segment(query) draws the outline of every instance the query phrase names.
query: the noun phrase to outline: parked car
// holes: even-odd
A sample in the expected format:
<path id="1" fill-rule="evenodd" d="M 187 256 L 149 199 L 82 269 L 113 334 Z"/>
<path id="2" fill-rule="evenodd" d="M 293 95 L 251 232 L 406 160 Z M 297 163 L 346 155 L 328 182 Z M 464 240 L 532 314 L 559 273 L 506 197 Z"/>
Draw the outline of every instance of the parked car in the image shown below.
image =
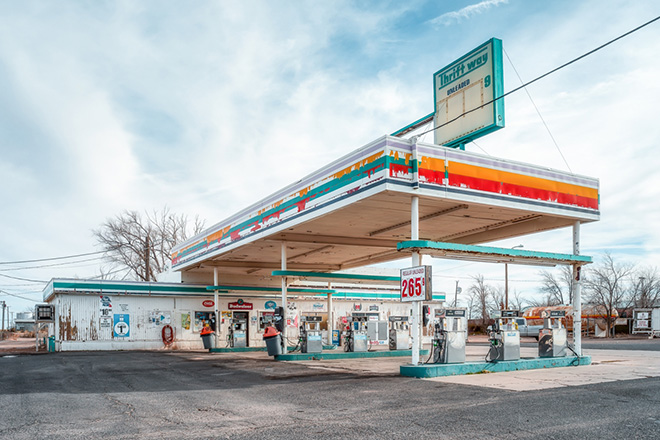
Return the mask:
<path id="1" fill-rule="evenodd" d="M 516 318 L 516 323 L 518 324 L 518 328 L 521 337 L 534 337 L 538 341 L 539 337 L 539 333 L 543 326 L 541 325 L 528 325 L 526 318 Z"/>

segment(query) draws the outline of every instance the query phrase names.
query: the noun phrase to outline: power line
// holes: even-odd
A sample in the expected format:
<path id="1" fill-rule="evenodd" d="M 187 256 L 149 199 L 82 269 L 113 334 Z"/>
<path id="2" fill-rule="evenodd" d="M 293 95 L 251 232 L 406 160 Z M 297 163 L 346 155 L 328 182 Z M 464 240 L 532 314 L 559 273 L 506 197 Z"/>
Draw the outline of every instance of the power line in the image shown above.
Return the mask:
<path id="1" fill-rule="evenodd" d="M 0 269 L 0 272 L 19 270 L 35 269 L 51 267 L 71 265 L 85 262 L 101 260 L 105 257 L 96 257 L 94 258 L 86 259 L 67 262 L 57 263 L 44 265 L 34 266 L 25 266 L 21 267 L 11 268 Z"/>
<path id="2" fill-rule="evenodd" d="M 484 152 L 486 155 L 491 156 L 488 152 L 479 145 L 473 140 L 470 142 L 472 143 Z"/>
<path id="3" fill-rule="evenodd" d="M 548 133 L 569 171 L 569 172 L 573 173 L 571 168 L 563 154 L 559 146 L 549 128 L 549 127 L 544 119 L 526 87 L 524 89 L 526 93 Z M 521 84 L 525 84 L 522 79 L 505 49 L 503 49 L 506 56 Z"/>
<path id="4" fill-rule="evenodd" d="M 18 264 L 29 263 L 49 261 L 74 258 L 85 256 L 101 254 L 107 252 L 107 250 L 103 250 L 105 251 L 101 251 L 72 255 L 64 256 L 47 258 L 41 259 L 28 260 L 18 261 L 0 262 L 0 265 Z M 112 248 L 108 250 L 113 250 Z"/>
<path id="5" fill-rule="evenodd" d="M 0 293 L 4 294 L 21 299 L 34 302 L 37 303 L 41 302 L 41 301 L 28 298 L 15 294 L 8 292 L 4 290 L 0 289 Z M 38 292 L 33 292 L 36 293 L 40 293 Z"/>
<path id="6" fill-rule="evenodd" d="M 660 16 L 658 16 L 653 19 L 617 37 L 568 62 L 553 69 L 514 89 L 479 106 L 469 110 L 458 116 L 448 121 L 443 124 L 421 133 L 416 136 L 420 137 L 429 132 L 439 129 L 452 123 L 464 116 L 480 109 L 487 105 L 491 104 L 532 84 L 592 54 L 629 35 L 649 25 L 656 21 L 660 20 Z"/>
<path id="7" fill-rule="evenodd" d="M 17 280 L 22 281 L 32 282 L 37 283 L 47 284 L 48 282 L 49 281 L 39 280 L 29 279 L 25 278 L 10 276 L 11 275 L 0 274 L 0 277 L 3 277 Z"/>

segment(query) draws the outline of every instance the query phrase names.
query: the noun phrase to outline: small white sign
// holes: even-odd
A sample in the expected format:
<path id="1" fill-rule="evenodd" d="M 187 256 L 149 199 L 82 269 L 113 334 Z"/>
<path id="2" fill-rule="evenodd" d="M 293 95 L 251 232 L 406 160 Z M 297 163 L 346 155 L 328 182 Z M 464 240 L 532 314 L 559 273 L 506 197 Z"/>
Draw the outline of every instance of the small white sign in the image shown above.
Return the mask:
<path id="1" fill-rule="evenodd" d="M 400 274 L 400 286 L 401 302 L 428 301 L 432 300 L 431 266 L 418 266 L 410 268 L 401 269 Z"/>

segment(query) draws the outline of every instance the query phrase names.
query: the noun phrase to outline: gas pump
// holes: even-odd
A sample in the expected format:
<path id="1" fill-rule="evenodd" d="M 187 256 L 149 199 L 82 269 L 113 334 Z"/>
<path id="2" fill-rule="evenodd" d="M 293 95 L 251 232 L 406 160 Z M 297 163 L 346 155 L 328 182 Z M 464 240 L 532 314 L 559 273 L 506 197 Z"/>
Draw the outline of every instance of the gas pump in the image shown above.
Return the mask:
<path id="1" fill-rule="evenodd" d="M 467 321 L 465 308 L 454 308 L 452 309 L 436 309 L 435 318 L 433 345 L 433 363 L 461 363 L 465 362 L 465 350 L 467 335 Z"/>
<path id="2" fill-rule="evenodd" d="M 301 316 L 301 323 L 300 330 L 301 352 L 304 353 L 321 353 L 323 348 L 322 341 L 322 336 L 320 325 L 322 317 L 318 316 Z"/>
<path id="3" fill-rule="evenodd" d="M 357 316 L 355 317 L 347 317 L 348 324 L 345 335 L 344 351 L 351 352 L 364 352 L 368 351 L 368 346 L 367 327 L 368 317 Z"/>
<path id="4" fill-rule="evenodd" d="M 539 334 L 539 342 L 538 349 L 539 357 L 562 357 L 567 356 L 568 347 L 567 330 L 563 322 L 565 318 L 566 312 L 562 310 L 555 310 L 549 311 L 545 310 L 541 315 L 544 320 L 544 325 Z"/>
<path id="5" fill-rule="evenodd" d="M 518 330 L 518 326 L 514 319 L 520 315 L 519 310 L 502 310 L 494 325 L 488 327 L 490 348 L 486 359 L 491 362 L 499 361 L 520 360 L 520 334 Z"/>
<path id="6" fill-rule="evenodd" d="M 390 327 L 388 336 L 389 348 L 391 350 L 405 350 L 409 349 L 409 344 L 410 340 L 409 329 L 408 316 L 390 316 L 389 321 Z"/>
<path id="7" fill-rule="evenodd" d="M 234 312 L 230 323 L 229 334 L 228 336 L 231 348 L 242 348 L 247 347 L 247 327 L 248 323 L 247 312 Z"/>

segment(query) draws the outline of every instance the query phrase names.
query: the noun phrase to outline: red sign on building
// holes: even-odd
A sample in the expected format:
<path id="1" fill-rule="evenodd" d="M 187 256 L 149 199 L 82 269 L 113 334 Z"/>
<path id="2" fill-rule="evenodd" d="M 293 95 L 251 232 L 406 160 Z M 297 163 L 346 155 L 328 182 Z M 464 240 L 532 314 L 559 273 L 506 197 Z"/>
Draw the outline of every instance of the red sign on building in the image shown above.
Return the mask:
<path id="1" fill-rule="evenodd" d="M 205 307 L 213 307 L 215 304 L 213 300 L 206 300 L 202 302 L 202 305 Z"/>
<path id="2" fill-rule="evenodd" d="M 229 303 L 227 307 L 231 310 L 251 310 L 253 309 L 253 305 L 254 304 L 245 302 L 241 299 L 240 298 L 237 302 Z"/>

